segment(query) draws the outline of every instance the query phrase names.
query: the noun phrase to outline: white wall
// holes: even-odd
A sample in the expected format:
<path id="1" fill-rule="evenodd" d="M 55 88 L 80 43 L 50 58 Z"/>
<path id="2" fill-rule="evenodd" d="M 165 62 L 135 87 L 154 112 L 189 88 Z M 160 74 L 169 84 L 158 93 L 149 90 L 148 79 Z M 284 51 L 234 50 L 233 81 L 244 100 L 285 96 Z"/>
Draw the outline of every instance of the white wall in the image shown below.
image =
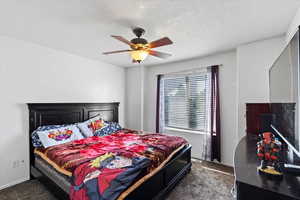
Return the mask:
<path id="1" fill-rule="evenodd" d="M 126 71 L 126 101 L 125 117 L 126 119 L 126 127 L 131 129 L 140 130 L 141 130 L 141 100 L 141 83 L 142 79 L 141 74 L 141 68 L 139 67 L 133 67 L 131 68 L 127 68 Z"/>
<path id="2" fill-rule="evenodd" d="M 125 76 L 124 69 L 119 67 L 65 53 L 33 44 L 5 37 L 0 37 L 0 89 L 1 93 L 0 102 L 0 156 L 1 160 L 0 181 L 0 189 L 6 186 L 28 179 L 29 175 L 28 162 L 29 164 L 28 121 L 28 111 L 25 103 L 35 102 L 120 102 L 120 123 L 124 125 L 124 104 Z M 13 162 L 17 160 L 24 160 L 24 164 L 20 163 L 19 167 L 13 169 Z"/>
<path id="3" fill-rule="evenodd" d="M 238 89 L 237 93 L 238 97 L 238 130 L 239 139 L 246 134 L 245 129 L 246 131 L 245 107 L 246 109 L 245 103 L 265 103 L 269 102 L 269 69 L 275 60 L 280 54 L 283 49 L 285 42 L 284 36 L 255 42 L 243 45 L 237 47 L 237 81 Z"/>
<path id="4" fill-rule="evenodd" d="M 145 130 L 153 132 L 155 131 L 156 103 L 156 93 L 157 75 L 201 67 L 205 67 L 218 64 L 224 64 L 220 68 L 220 88 L 221 110 L 221 128 L 222 134 L 221 145 L 222 159 L 224 164 L 231 165 L 233 164 L 233 154 L 235 145 L 237 140 L 236 129 L 236 113 L 237 115 L 236 105 L 236 53 L 234 51 L 226 53 L 197 59 L 160 65 L 156 66 L 146 67 L 145 72 L 145 80 L 144 125 Z M 126 125 L 134 127 L 139 121 L 141 115 L 135 114 L 140 112 L 139 107 L 134 105 L 131 101 L 127 101 L 127 106 L 132 109 L 127 110 L 132 113 L 130 121 Z M 201 136 L 197 135 L 192 135 L 181 133 L 179 135 L 186 137 L 193 146 L 193 156 L 198 158 L 199 154 L 196 147 L 201 145 Z M 139 67 L 127 68 L 127 77 L 136 77 L 136 81 L 140 79 L 137 77 L 139 74 Z M 138 91 L 140 86 L 134 81 L 127 85 L 127 94 L 133 96 L 130 90 Z"/>
<path id="5" fill-rule="evenodd" d="M 285 40 L 287 44 L 292 38 L 298 29 L 298 28 L 300 24 L 300 8 L 299 8 L 296 14 L 290 24 L 286 33 Z"/>

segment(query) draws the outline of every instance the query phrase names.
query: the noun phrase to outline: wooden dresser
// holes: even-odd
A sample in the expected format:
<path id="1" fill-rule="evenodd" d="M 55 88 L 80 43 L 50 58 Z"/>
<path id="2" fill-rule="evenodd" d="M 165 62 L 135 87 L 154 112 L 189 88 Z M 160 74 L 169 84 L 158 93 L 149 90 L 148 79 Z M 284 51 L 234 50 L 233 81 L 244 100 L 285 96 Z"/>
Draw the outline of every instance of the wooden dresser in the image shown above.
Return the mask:
<path id="1" fill-rule="evenodd" d="M 235 168 L 236 184 L 237 200 L 300 200 L 300 177 L 288 173 L 284 173 L 282 179 L 275 179 L 258 173 L 257 168 L 259 161 L 256 155 L 256 146 L 257 138 L 253 135 L 248 135 L 243 138 L 239 143 L 236 149 L 235 154 L 234 160 Z"/>

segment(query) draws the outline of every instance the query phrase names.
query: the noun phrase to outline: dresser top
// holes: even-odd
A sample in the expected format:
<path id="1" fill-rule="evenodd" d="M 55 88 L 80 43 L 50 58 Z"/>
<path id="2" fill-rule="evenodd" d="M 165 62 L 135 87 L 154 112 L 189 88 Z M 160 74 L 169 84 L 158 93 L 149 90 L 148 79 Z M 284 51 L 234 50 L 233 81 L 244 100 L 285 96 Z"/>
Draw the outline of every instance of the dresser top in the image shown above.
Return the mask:
<path id="1" fill-rule="evenodd" d="M 266 190 L 297 199 L 300 199 L 300 176 L 296 176 L 291 174 L 285 173 L 281 179 L 275 178 L 258 173 L 257 168 L 259 166 L 260 162 L 256 155 L 256 148 L 257 138 L 252 136 L 244 136 L 239 143 L 236 148 L 234 160 L 236 181 Z"/>

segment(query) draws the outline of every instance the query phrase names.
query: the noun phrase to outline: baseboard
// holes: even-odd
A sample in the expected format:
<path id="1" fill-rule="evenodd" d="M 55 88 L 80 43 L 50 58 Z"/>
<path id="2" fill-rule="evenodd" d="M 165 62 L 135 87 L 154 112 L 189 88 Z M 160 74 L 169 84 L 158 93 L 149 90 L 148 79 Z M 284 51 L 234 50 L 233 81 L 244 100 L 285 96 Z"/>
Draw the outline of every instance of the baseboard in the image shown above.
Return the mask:
<path id="1" fill-rule="evenodd" d="M 207 161 L 198 159 L 196 158 L 192 158 L 192 161 L 195 162 L 199 162 L 203 163 L 203 167 L 206 168 L 210 170 L 221 172 L 228 175 L 233 175 L 234 173 L 234 168 L 231 166 L 226 165 L 222 163 L 216 162 Z M 208 163 L 209 163 L 209 165 L 205 164 Z"/>
<path id="2" fill-rule="evenodd" d="M 2 190 L 9 187 L 13 186 L 26 181 L 29 180 L 29 177 L 25 177 L 20 179 L 19 179 L 4 185 L 0 186 L 0 190 Z"/>
<path id="3" fill-rule="evenodd" d="M 233 170 L 234 166 L 220 162 L 210 161 L 203 160 L 195 157 L 192 157 L 191 160 L 194 161 L 200 161 L 201 162 L 202 161 L 209 162 L 220 165 L 225 167 L 232 168 Z"/>

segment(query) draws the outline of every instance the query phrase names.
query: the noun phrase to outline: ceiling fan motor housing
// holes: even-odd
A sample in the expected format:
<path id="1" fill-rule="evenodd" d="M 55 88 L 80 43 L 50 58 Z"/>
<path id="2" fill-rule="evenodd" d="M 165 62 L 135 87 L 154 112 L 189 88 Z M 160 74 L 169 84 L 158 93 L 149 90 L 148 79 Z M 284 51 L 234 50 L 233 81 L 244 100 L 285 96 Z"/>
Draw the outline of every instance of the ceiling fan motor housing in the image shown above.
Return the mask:
<path id="1" fill-rule="evenodd" d="M 132 45 L 131 48 L 135 50 L 143 49 L 144 47 L 144 45 L 148 44 L 147 40 L 143 38 L 140 37 L 143 35 L 144 35 L 145 31 L 143 28 L 137 27 L 133 29 L 133 33 L 138 37 L 133 39 L 129 42 L 136 45 Z"/>
<path id="2" fill-rule="evenodd" d="M 136 44 L 143 44 L 144 45 L 148 43 L 146 39 L 142 38 L 135 38 L 131 40 L 131 43 Z"/>
<path id="3" fill-rule="evenodd" d="M 133 29 L 133 33 L 139 38 L 143 35 L 144 35 L 145 31 L 143 28 L 137 27 Z"/>

